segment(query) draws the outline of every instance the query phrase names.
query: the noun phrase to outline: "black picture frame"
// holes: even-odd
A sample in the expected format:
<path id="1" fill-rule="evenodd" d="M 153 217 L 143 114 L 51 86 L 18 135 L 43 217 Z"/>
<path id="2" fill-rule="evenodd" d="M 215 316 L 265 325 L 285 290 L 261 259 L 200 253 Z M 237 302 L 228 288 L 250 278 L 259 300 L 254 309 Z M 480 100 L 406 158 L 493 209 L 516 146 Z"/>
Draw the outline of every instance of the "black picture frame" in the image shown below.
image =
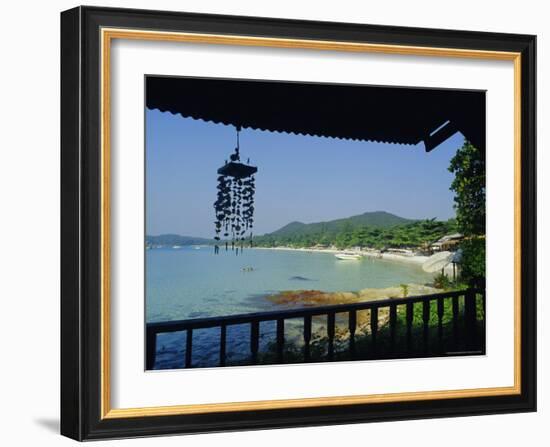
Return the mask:
<path id="1" fill-rule="evenodd" d="M 61 434 L 79 440 L 306 426 L 536 411 L 536 68 L 536 36 L 526 35 L 321 22 L 92 7 L 78 7 L 61 13 L 61 375 Z M 225 35 L 240 35 L 271 38 L 382 44 L 422 47 L 521 53 L 521 211 L 521 288 L 520 292 L 521 312 L 521 376 L 520 393 L 512 395 L 420 400 L 398 402 L 319 406 L 216 413 L 102 418 L 101 343 L 101 215 L 102 211 L 100 174 L 101 104 L 100 61 L 101 47 L 100 30 L 105 27 Z"/>

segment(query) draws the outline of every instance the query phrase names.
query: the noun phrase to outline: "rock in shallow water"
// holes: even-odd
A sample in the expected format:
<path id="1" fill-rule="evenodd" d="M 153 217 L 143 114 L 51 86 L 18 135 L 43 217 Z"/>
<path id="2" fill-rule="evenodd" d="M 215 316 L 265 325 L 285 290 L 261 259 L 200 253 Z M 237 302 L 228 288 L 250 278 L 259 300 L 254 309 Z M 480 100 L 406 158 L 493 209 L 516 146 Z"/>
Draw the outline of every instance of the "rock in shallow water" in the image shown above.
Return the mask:
<path id="1" fill-rule="evenodd" d="M 351 303 L 403 297 L 403 288 L 399 286 L 384 288 L 369 288 L 363 289 L 357 292 L 328 292 L 317 290 L 296 290 L 284 291 L 268 296 L 267 299 L 273 303 L 278 305 L 289 306 L 306 306 L 323 305 Z M 408 296 L 424 295 L 436 293 L 439 291 L 432 287 L 416 284 L 408 284 Z"/>
<path id="2" fill-rule="evenodd" d="M 301 276 L 293 276 L 289 278 L 289 280 L 298 281 L 318 281 L 315 279 L 313 279 Z"/>

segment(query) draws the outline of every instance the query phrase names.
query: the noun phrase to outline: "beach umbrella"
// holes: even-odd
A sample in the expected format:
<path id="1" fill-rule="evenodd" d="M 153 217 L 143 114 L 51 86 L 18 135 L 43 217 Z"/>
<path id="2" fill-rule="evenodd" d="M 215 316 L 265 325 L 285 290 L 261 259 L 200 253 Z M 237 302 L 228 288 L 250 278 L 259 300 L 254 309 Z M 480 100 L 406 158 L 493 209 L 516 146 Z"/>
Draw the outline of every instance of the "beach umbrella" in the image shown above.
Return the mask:
<path id="1" fill-rule="evenodd" d="M 436 272 L 445 268 L 448 264 L 452 262 L 452 259 L 454 255 L 452 252 L 447 251 L 443 251 L 435 254 L 431 256 L 423 263 L 422 268 L 425 272 L 431 273 Z"/>
<path id="2" fill-rule="evenodd" d="M 248 164 L 241 163 L 240 158 L 239 133 L 241 128 L 237 127 L 237 143 L 234 153 L 229 156 L 230 162 L 226 160 L 224 165 L 217 170 L 218 176 L 217 199 L 214 203 L 215 215 L 215 242 L 214 253 L 219 254 L 219 244 L 224 243 L 227 252 L 230 242 L 232 250 L 236 250 L 236 254 L 242 251 L 247 231 L 251 245 L 253 223 L 255 183 L 254 175 L 257 171 L 257 168 Z"/>

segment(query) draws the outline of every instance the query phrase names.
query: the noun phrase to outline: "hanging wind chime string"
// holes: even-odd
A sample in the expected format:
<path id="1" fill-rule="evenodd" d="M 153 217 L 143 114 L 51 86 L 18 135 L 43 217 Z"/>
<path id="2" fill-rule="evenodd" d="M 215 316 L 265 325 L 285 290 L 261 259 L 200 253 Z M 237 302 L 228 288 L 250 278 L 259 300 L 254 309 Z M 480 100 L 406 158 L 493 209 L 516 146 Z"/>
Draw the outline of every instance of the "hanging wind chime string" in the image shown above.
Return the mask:
<path id="1" fill-rule="evenodd" d="M 240 163 L 240 126 L 236 127 L 236 145 L 234 153 L 230 155 L 230 162 L 225 161 L 225 165 L 218 169 L 217 199 L 214 203 L 215 215 L 215 245 L 214 250 L 215 254 L 219 253 L 221 244 L 225 242 L 225 249 L 229 252 L 229 242 L 231 246 L 231 250 L 237 255 L 243 252 L 246 236 L 246 232 L 250 230 L 249 237 L 250 247 L 252 243 L 252 232 L 254 221 L 254 204 L 255 182 L 254 175 L 257 171 L 257 168 L 248 164 L 250 159 L 248 157 L 247 164 Z"/>

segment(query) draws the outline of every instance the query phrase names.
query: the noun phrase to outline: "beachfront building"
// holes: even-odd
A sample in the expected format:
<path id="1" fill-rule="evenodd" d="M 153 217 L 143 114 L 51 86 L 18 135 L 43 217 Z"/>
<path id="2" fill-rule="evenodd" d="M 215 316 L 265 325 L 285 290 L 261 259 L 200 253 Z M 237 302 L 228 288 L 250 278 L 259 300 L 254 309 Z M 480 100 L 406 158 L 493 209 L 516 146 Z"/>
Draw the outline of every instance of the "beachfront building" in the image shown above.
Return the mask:
<path id="1" fill-rule="evenodd" d="M 407 248 L 388 248 L 387 251 L 389 253 L 396 254 L 402 256 L 414 256 L 415 253 L 413 249 Z"/>
<path id="2" fill-rule="evenodd" d="M 459 233 L 455 233 L 453 234 L 444 236 L 437 241 L 430 245 L 431 252 L 450 251 L 454 251 L 458 248 L 458 244 L 464 239 L 463 235 Z"/>
<path id="3" fill-rule="evenodd" d="M 328 248 L 328 245 L 320 243 L 318 243 L 310 248 L 318 250 L 323 250 Z"/>

